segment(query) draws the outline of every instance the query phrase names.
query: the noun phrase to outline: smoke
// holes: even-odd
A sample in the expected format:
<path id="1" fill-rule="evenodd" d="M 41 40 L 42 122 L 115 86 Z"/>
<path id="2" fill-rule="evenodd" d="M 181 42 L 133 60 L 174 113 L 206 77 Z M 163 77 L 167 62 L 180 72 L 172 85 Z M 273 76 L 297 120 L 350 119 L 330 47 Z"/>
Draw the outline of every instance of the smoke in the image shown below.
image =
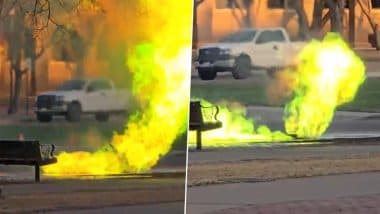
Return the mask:
<path id="1" fill-rule="evenodd" d="M 186 133 L 190 85 L 192 12 L 192 1 L 184 1 L 180 3 L 167 0 L 161 1 L 142 0 L 138 1 L 103 1 L 109 21 L 114 24 L 108 30 L 107 37 L 111 47 L 115 47 L 118 41 L 123 40 L 126 45 L 124 51 L 126 56 L 124 65 L 128 70 L 132 78 L 131 91 L 140 105 L 141 110 L 130 116 L 123 133 L 115 133 L 110 143 L 93 153 L 80 151 L 72 153 L 63 152 L 58 155 L 58 163 L 44 167 L 43 172 L 53 175 L 88 174 L 100 174 L 130 172 L 139 172 L 148 170 L 155 165 L 160 158 L 168 153 L 174 140 L 181 134 Z"/>

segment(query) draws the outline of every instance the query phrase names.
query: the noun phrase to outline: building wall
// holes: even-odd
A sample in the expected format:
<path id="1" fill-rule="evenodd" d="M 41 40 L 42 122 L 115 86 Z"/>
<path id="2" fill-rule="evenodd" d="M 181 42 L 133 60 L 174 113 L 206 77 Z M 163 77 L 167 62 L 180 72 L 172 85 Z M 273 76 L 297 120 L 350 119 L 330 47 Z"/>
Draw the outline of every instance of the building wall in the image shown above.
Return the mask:
<path id="1" fill-rule="evenodd" d="M 205 0 L 198 8 L 198 15 L 197 13 L 199 32 L 199 42 L 202 43 L 215 41 L 222 36 L 231 32 L 239 29 L 242 15 L 238 9 L 231 9 L 227 8 L 221 9 L 217 7 L 217 1 L 224 1 L 222 0 Z M 255 0 L 251 8 L 250 8 L 252 16 L 250 17 L 253 27 L 278 27 L 282 26 L 286 27 L 291 36 L 297 35 L 298 29 L 297 16 L 294 10 L 278 9 L 272 9 L 268 8 L 268 0 Z M 368 33 L 372 33 L 372 30 L 366 17 L 357 3 L 355 11 L 356 9 L 356 43 L 360 45 L 369 43 L 367 41 Z M 304 6 L 308 19 L 309 23 L 311 23 L 314 4 L 314 0 L 304 0 Z M 370 14 L 375 22 L 380 22 L 380 8 L 376 9 L 370 9 Z M 348 31 L 348 11 L 346 8 L 344 18 L 344 35 L 347 35 Z M 328 32 L 330 28 L 329 21 L 325 26 L 322 33 Z M 367 7 L 371 8 L 371 0 L 362 0 Z M 323 13 L 326 14 L 329 9 L 324 9 Z"/>

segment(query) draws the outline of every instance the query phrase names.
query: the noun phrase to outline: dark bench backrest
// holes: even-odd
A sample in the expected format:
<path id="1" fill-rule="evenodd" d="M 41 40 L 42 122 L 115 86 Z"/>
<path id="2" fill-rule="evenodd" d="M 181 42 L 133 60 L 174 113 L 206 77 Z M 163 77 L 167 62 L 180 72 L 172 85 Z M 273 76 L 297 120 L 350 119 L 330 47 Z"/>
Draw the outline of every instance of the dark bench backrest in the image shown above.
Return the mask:
<path id="1" fill-rule="evenodd" d="M 203 119 L 201 107 L 200 101 L 191 101 L 190 104 L 190 123 L 197 123 L 201 124 L 203 123 Z"/>
<path id="2" fill-rule="evenodd" d="M 40 145 L 38 141 L 34 140 L 16 141 L 18 140 L 0 140 L 0 159 L 3 158 L 29 159 L 36 160 L 40 160 L 41 158 L 41 154 Z"/>

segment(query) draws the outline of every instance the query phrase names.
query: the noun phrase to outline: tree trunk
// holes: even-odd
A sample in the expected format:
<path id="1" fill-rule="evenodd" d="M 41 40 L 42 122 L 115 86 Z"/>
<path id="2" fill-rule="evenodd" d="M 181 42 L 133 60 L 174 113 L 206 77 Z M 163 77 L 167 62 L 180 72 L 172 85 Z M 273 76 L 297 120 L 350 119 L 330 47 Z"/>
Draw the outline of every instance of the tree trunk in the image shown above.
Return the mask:
<path id="1" fill-rule="evenodd" d="M 334 32 L 342 33 L 343 27 L 343 17 L 344 1 L 339 0 L 333 1 L 335 0 L 326 0 L 326 2 L 328 6 L 331 13 L 330 19 L 331 27 L 331 31 Z"/>
<path id="2" fill-rule="evenodd" d="M 17 113 L 18 109 L 18 104 L 20 96 L 21 91 L 21 87 L 23 71 L 21 70 L 19 65 L 15 65 L 17 66 L 11 66 L 13 67 L 11 71 L 12 71 L 14 78 L 14 83 L 12 88 L 11 97 L 8 110 L 8 114 L 12 114 Z"/>
<path id="3" fill-rule="evenodd" d="M 198 33 L 197 16 L 197 2 L 194 2 L 193 7 L 193 32 L 192 43 L 192 47 L 193 49 L 197 49 L 198 41 Z"/>
<path id="4" fill-rule="evenodd" d="M 13 65 L 11 66 L 14 74 L 14 80 L 12 98 L 10 102 L 9 110 L 8 113 L 10 114 L 17 113 L 18 109 L 18 104 L 21 90 L 22 78 L 23 74 L 28 70 L 21 70 L 21 54 L 20 51 L 16 58 Z"/>
<path id="5" fill-rule="evenodd" d="M 36 71 L 36 58 L 33 57 L 31 60 L 31 71 L 30 75 L 31 73 L 30 82 L 31 87 L 30 90 L 30 94 L 31 96 L 35 96 L 37 92 L 37 88 Z"/>
<path id="6" fill-rule="evenodd" d="M 11 113 L 17 113 L 18 109 L 18 106 L 21 89 L 22 77 L 22 72 L 19 67 L 14 69 L 15 74 L 14 91 L 12 100 L 10 110 L 11 108 Z"/>
<path id="7" fill-rule="evenodd" d="M 8 114 L 12 114 L 13 112 L 11 111 L 13 111 L 11 107 L 12 107 L 11 105 L 13 98 L 13 78 L 14 80 L 13 75 L 13 69 L 11 65 L 9 72 L 10 77 L 9 88 L 9 99 Z"/>
<path id="8" fill-rule="evenodd" d="M 323 0 L 316 0 L 314 1 L 313 18 L 311 26 L 311 29 L 313 33 L 319 33 L 322 29 L 323 25 L 322 24 L 322 18 L 324 6 L 325 1 Z"/>
<path id="9" fill-rule="evenodd" d="M 308 22 L 307 18 L 306 13 L 303 6 L 303 0 L 296 0 L 294 1 L 293 2 L 293 6 L 298 16 L 299 31 L 298 34 L 299 38 L 303 40 L 306 40 L 310 38 L 310 34 L 309 29 Z"/>
<path id="10" fill-rule="evenodd" d="M 254 2 L 254 0 L 243 0 L 244 7 L 246 11 L 245 17 L 244 18 L 244 22 L 246 27 L 250 27 L 252 26 L 251 19 L 251 7 Z"/>
<path id="11" fill-rule="evenodd" d="M 80 77 L 78 78 L 84 77 L 85 73 L 84 68 L 84 58 L 80 58 L 82 59 L 77 59 L 76 62 L 76 77 Z"/>

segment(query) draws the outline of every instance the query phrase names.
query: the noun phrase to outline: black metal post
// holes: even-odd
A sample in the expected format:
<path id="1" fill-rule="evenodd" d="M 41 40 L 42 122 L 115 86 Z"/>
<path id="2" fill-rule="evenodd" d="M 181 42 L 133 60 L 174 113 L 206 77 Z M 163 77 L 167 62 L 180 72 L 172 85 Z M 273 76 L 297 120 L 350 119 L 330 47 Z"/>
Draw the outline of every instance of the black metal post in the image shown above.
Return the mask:
<path id="1" fill-rule="evenodd" d="M 36 182 L 40 182 L 40 166 L 37 162 L 35 165 L 35 180 Z"/>
<path id="2" fill-rule="evenodd" d="M 202 150 L 201 133 L 202 135 L 201 130 L 196 130 L 196 144 L 197 142 L 196 149 L 198 150 Z"/>

